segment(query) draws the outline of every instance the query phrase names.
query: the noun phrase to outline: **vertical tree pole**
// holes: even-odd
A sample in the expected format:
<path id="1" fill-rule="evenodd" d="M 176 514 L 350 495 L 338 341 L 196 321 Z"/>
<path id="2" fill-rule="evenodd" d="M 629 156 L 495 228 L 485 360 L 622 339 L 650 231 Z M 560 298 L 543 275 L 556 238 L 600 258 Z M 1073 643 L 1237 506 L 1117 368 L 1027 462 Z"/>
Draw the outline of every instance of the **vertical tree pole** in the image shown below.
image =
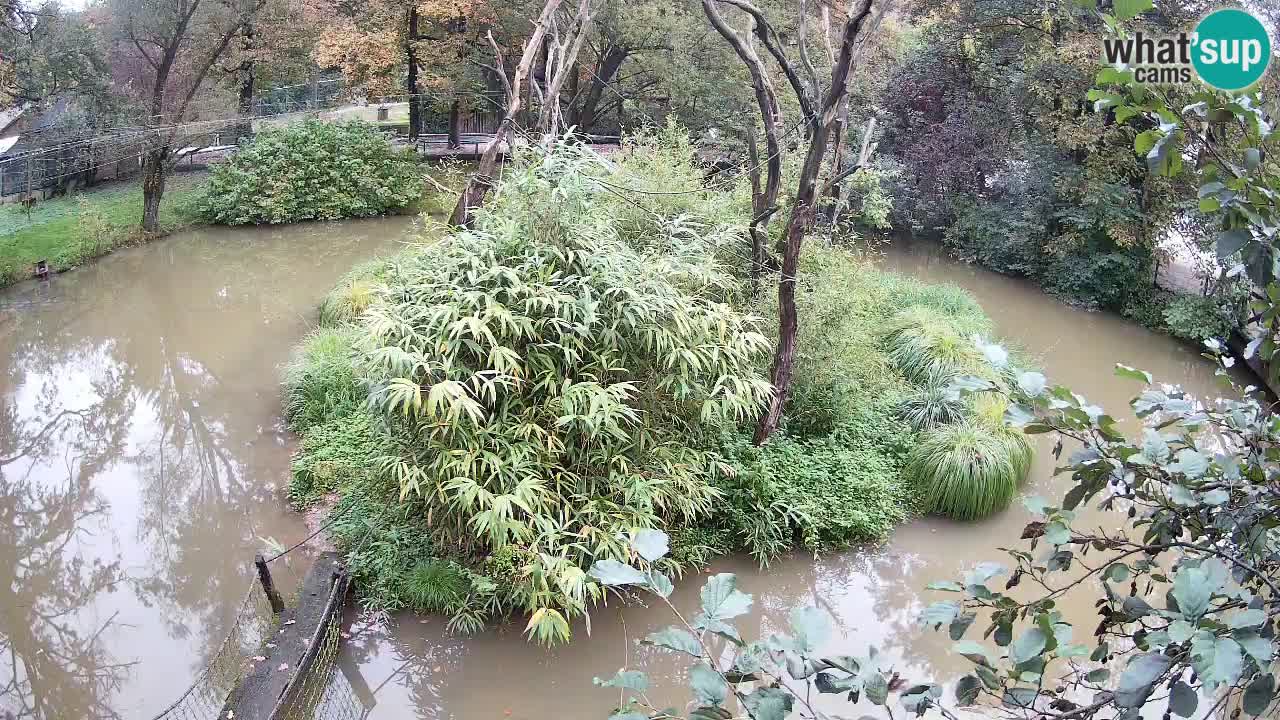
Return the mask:
<path id="1" fill-rule="evenodd" d="M 407 65 L 406 88 L 407 93 L 409 120 L 408 135 L 411 140 L 417 139 L 421 131 L 421 111 L 418 82 L 418 70 L 417 43 L 419 39 L 419 17 L 417 3 L 412 3 L 409 8 L 407 21 L 408 29 L 405 48 Z"/>
<path id="2" fill-rule="evenodd" d="M 775 389 L 766 412 L 761 416 L 753 441 L 756 445 L 763 444 L 777 427 L 790 389 L 798 329 L 798 316 L 795 301 L 799 257 L 804 236 L 813 225 L 819 190 L 818 179 L 833 128 L 838 118 L 840 104 L 847 91 L 847 82 L 853 64 L 855 45 L 867 19 L 871 16 L 873 0 L 864 0 L 861 9 L 851 14 L 845 25 L 838 57 L 831 71 L 831 81 L 817 118 L 803 166 L 789 221 L 781 241 L 783 258 L 778 292 L 779 322 L 779 339 L 771 369 L 771 382 Z"/>
<path id="3" fill-rule="evenodd" d="M 243 120 L 236 132 L 237 140 L 251 136 L 256 73 L 254 52 L 256 52 L 256 31 L 251 14 L 244 20 L 241 35 L 241 45 L 242 59 L 236 71 L 237 81 L 237 105 L 238 113 Z"/>
<path id="4" fill-rule="evenodd" d="M 448 123 L 448 147 L 451 149 L 457 149 L 460 145 L 460 101 L 457 97 L 451 101 Z"/>
<path id="5" fill-rule="evenodd" d="M 261 553 L 255 555 L 254 563 L 257 569 L 258 578 L 271 606 L 273 612 L 277 614 L 281 613 L 285 608 L 282 596 L 276 588 L 268 567 L 266 562 Z"/>

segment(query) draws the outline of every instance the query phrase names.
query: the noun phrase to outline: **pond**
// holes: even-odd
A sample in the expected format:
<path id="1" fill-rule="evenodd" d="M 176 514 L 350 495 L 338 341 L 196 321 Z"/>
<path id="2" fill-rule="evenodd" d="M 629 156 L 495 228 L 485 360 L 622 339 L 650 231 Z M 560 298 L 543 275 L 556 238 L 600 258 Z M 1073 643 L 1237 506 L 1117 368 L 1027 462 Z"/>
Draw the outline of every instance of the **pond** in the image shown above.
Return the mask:
<path id="1" fill-rule="evenodd" d="M 391 251 L 413 231 L 410 218 L 345 223 L 194 231 L 121 252 L 44 284 L 24 283 L 0 294 L 0 576 L 8 576 L 0 614 L 0 710 L 34 718 L 151 717 L 188 686 L 235 618 L 253 555 L 273 543 L 288 545 L 306 536 L 304 524 L 284 508 L 291 440 L 279 414 L 278 367 L 314 320 L 314 306 L 342 273 L 361 260 Z M 634 641 L 669 621 L 662 609 L 614 605 L 595 610 L 590 635 L 580 626 L 573 644 L 549 651 L 528 645 L 516 625 L 462 638 L 448 636 L 439 618 L 400 617 L 382 624 L 354 618 L 341 660 L 375 692 L 370 718 L 605 718 L 618 697 L 590 684 L 624 665 L 649 670 L 659 685 L 679 690 L 684 665 L 634 647 Z M 876 644 L 907 680 L 953 681 L 968 663 L 948 655 L 949 638 L 918 628 L 915 617 L 935 597 L 922 588 L 984 559 L 1000 559 L 996 546 L 1014 542 L 1028 514 L 1017 507 L 986 521 L 967 525 L 925 518 L 904 525 L 885 546 L 823 556 L 791 555 L 762 572 L 746 559 L 723 559 L 711 571 L 735 571 L 757 602 L 741 629 L 753 637 L 783 627 L 791 606 L 814 602 L 830 610 L 840 629 L 831 649 L 857 655 Z M 883 265 L 926 280 L 953 282 L 974 292 L 1006 338 L 1030 351 L 1049 376 L 1113 411 L 1125 407 L 1136 386 L 1111 374 L 1114 362 L 1125 362 L 1209 396 L 1217 392 L 1211 367 L 1195 350 L 1114 317 L 1072 310 L 1023 283 L 941 258 L 931 245 L 898 244 L 887 249 Z M 1058 497 L 1064 486 L 1050 477 L 1052 458 L 1042 447 L 1028 492 Z M 688 576 L 677 587 L 676 602 L 694 603 L 700 578 Z M 289 587 L 304 568 L 305 556 L 279 571 L 278 582 Z"/>
<path id="2" fill-rule="evenodd" d="M 280 417 L 278 366 L 313 321 L 316 302 L 353 263 L 393 250 L 414 221 L 405 217 L 338 225 L 310 224 L 278 229 L 213 229 L 190 232 L 121 252 L 45 283 L 27 282 L 0 293 L 0 575 L 4 578 L 0 611 L 0 716 L 60 720 L 104 717 L 149 718 L 181 694 L 227 632 L 249 581 L 248 565 L 267 540 L 290 544 L 305 536 L 305 526 L 282 502 L 292 443 Z"/>

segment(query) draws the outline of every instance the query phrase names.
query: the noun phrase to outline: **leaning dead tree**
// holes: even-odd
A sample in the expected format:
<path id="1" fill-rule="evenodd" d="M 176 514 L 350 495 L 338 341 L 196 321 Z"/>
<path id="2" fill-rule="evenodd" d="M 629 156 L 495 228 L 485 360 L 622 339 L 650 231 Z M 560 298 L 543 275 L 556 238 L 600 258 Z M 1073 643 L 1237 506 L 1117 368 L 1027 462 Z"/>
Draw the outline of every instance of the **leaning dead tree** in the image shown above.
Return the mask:
<path id="1" fill-rule="evenodd" d="M 787 78 L 800 103 L 808 137 L 808 146 L 789 220 L 780 240 L 778 250 L 781 255 L 781 274 L 778 289 L 779 338 L 771 370 L 771 381 L 775 390 L 767 409 L 760 419 L 754 438 L 756 445 L 765 442 L 779 424 L 791 385 L 798 330 L 798 320 L 795 298 L 799 257 L 804 238 L 814 224 L 820 192 L 827 187 L 819 180 L 832 136 L 843 129 L 840 119 L 847 94 L 847 84 L 863 32 L 876 23 L 872 11 L 873 3 L 886 0 L 860 0 L 858 7 L 849 8 L 832 65 L 830 80 L 819 104 L 805 111 L 810 89 L 777 42 L 778 34 L 772 29 L 763 13 L 746 0 L 703 0 L 704 11 L 715 28 L 730 44 L 748 69 L 762 115 L 770 164 L 779 156 L 779 116 L 777 98 L 764 63 L 743 36 L 732 30 L 719 11 L 718 4 L 730 5 L 745 11 L 751 18 L 753 35 L 761 41 Z M 752 239 L 754 257 L 766 229 L 753 218 Z M 819 77 L 805 50 L 801 57 L 803 68 L 815 85 Z M 807 22 L 807 8 L 800 25 L 804 29 Z"/>
<path id="2" fill-rule="evenodd" d="M 522 106 L 522 90 L 549 26 L 553 15 L 558 10 L 562 0 L 547 0 L 530 36 L 525 43 L 520 60 L 511 79 L 507 79 L 501 52 L 490 31 L 488 39 L 495 52 L 496 69 L 503 83 L 506 99 L 504 116 L 498 128 L 482 154 L 476 171 L 467 180 L 450 219 L 450 224 L 462 227 L 471 227 L 474 210 L 482 205 L 494 182 L 492 178 L 497 167 L 499 151 L 504 141 L 510 146 L 513 140 L 512 133 L 516 118 Z"/>
<path id="3" fill-rule="evenodd" d="M 541 94 L 542 108 L 540 119 L 546 115 L 548 103 L 554 104 L 557 108 L 553 116 L 547 118 L 547 128 L 558 128 L 561 116 L 558 108 L 560 91 L 572 70 L 590 22 L 590 0 L 580 0 L 577 11 L 571 20 L 560 22 L 555 15 L 562 5 L 562 0 L 547 0 L 524 47 L 519 61 L 511 78 L 507 77 L 501 50 L 490 32 L 488 39 L 495 52 L 495 71 L 502 81 L 506 98 L 506 109 L 499 127 L 482 154 L 476 171 L 467 180 L 450 219 L 450 224 L 461 227 L 471 227 L 475 210 L 481 206 L 494 184 L 493 177 L 498 165 L 500 151 L 503 143 L 512 148 L 517 118 L 522 108 L 523 91 L 534 62 L 542 48 L 549 32 L 553 34 L 552 45 L 556 54 L 554 66 L 546 88 L 533 87 Z"/>
<path id="4" fill-rule="evenodd" d="M 547 52 L 544 74 L 545 89 L 538 82 L 532 83 L 540 104 L 537 127 L 545 142 L 552 140 L 563 131 L 564 119 L 560 97 L 566 82 L 575 70 L 577 58 L 592 21 L 591 9 L 592 0 L 580 0 L 577 11 L 569 22 L 561 22 L 554 15 L 546 42 Z"/>

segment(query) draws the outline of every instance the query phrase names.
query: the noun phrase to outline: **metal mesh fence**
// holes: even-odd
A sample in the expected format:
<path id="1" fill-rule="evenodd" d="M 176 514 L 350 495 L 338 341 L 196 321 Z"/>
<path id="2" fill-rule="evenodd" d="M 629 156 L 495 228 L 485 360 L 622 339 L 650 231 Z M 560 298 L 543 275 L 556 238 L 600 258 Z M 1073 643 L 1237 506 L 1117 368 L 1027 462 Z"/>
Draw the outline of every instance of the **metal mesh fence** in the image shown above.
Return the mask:
<path id="1" fill-rule="evenodd" d="M 256 582 L 250 582 L 238 607 L 230 629 L 208 660 L 205 667 L 187 690 L 162 712 L 154 716 L 152 720 L 213 720 L 220 717 L 227 697 L 265 643 L 274 626 L 274 617 L 264 595 Z"/>
<path id="2" fill-rule="evenodd" d="M 333 609 L 327 632 L 319 641 L 319 647 L 314 662 L 307 674 L 300 682 L 285 714 L 284 720 L 364 720 L 372 708 L 372 698 L 362 699 L 339 663 L 339 655 L 342 636 L 342 603 L 337 603 Z"/>

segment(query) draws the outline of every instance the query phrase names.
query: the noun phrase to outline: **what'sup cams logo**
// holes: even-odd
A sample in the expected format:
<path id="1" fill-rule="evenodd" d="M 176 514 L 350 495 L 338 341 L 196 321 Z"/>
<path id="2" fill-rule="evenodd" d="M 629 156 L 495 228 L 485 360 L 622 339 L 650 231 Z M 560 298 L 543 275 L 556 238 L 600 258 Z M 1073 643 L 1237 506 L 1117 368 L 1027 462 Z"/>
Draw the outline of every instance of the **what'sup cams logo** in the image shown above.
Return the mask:
<path id="1" fill-rule="evenodd" d="M 1151 36 L 1139 31 L 1128 37 L 1104 38 L 1104 55 L 1106 63 L 1114 67 L 1133 69 L 1135 82 L 1146 84 L 1175 84 L 1190 83 L 1196 77 L 1209 86 L 1224 91 L 1244 90 L 1256 83 L 1267 69 L 1272 55 L 1272 42 L 1263 23 L 1250 13 L 1239 9 L 1222 9 L 1206 15 L 1191 33 L 1184 32 L 1169 36 Z"/>

